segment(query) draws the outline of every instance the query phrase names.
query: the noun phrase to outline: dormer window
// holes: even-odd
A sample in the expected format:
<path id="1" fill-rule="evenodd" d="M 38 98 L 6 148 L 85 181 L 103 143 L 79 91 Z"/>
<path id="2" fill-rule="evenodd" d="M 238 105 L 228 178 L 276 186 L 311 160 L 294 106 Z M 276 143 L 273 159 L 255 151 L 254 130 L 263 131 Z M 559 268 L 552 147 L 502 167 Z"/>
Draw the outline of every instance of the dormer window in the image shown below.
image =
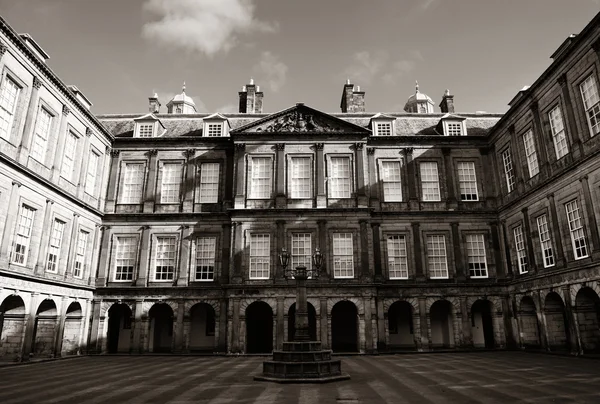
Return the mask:
<path id="1" fill-rule="evenodd" d="M 379 113 L 371 118 L 371 125 L 372 131 L 374 136 L 391 136 L 395 135 L 394 124 L 395 118 L 390 116 L 384 115 Z"/>
<path id="2" fill-rule="evenodd" d="M 134 119 L 135 125 L 133 137 L 138 138 L 148 138 L 157 137 L 162 135 L 165 128 L 161 122 L 156 116 L 151 113 L 145 115 L 138 118 Z"/>
<path id="3" fill-rule="evenodd" d="M 224 137 L 229 136 L 229 123 L 226 117 L 218 113 L 216 113 L 204 118 L 203 137 Z"/>
<path id="4" fill-rule="evenodd" d="M 390 136 L 391 134 L 391 122 L 381 122 L 376 124 L 376 131 L 378 136 Z"/>
<path id="5" fill-rule="evenodd" d="M 222 132 L 223 124 L 221 123 L 209 123 L 208 126 L 207 136 L 210 137 L 220 137 L 222 136 Z"/>
<path id="6" fill-rule="evenodd" d="M 437 132 L 446 136 L 467 136 L 466 125 L 466 118 L 457 115 L 451 114 L 445 114 L 440 120 L 436 128 Z"/>
<path id="7" fill-rule="evenodd" d="M 463 126 L 462 122 L 446 122 L 445 127 L 445 135 L 448 136 L 460 136 L 464 135 L 463 130 Z"/>
<path id="8" fill-rule="evenodd" d="M 154 127 L 154 123 L 138 123 L 137 137 L 144 138 L 146 138 L 153 137 Z"/>

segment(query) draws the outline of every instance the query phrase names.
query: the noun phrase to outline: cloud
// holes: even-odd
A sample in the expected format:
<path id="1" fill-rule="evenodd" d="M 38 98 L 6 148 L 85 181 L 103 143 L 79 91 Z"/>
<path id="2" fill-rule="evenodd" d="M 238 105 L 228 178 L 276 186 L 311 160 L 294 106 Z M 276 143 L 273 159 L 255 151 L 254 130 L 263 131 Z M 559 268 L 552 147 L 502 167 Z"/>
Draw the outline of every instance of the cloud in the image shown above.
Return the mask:
<path id="1" fill-rule="evenodd" d="M 344 74 L 354 82 L 359 84 L 364 83 L 368 84 L 375 80 L 382 80 L 387 84 L 395 84 L 399 78 L 404 76 L 414 70 L 418 62 L 425 61 L 419 50 L 410 50 L 404 58 L 393 60 L 388 52 L 380 51 L 371 54 L 369 51 L 362 51 L 358 52 L 353 55 L 353 63 L 345 69 Z"/>
<path id="2" fill-rule="evenodd" d="M 229 103 L 224 105 L 217 108 L 216 108 L 215 112 L 217 112 L 225 114 L 231 113 L 235 113 L 239 112 L 239 105 L 233 103 Z"/>
<path id="3" fill-rule="evenodd" d="M 183 49 L 189 52 L 200 52 L 210 57 L 220 52 L 226 52 L 238 44 L 242 38 L 254 33 L 267 33 L 274 32 L 277 28 L 276 24 L 271 24 L 257 20 L 254 14 L 255 8 L 252 0 L 146 0 L 143 6 L 144 10 L 158 16 L 158 20 L 145 23 L 142 29 L 142 36 L 149 40 L 165 46 Z"/>
<path id="4" fill-rule="evenodd" d="M 436 4 L 439 1 L 437 0 L 419 0 L 420 5 L 419 5 L 422 10 L 426 10 L 430 8 L 431 6 Z"/>
<path id="5" fill-rule="evenodd" d="M 285 83 L 288 69 L 287 65 L 280 60 L 279 57 L 268 51 L 263 51 L 260 57 L 260 61 L 255 65 L 253 69 L 258 75 L 259 79 L 264 79 L 269 88 L 274 92 L 278 92 Z"/>
<path id="6" fill-rule="evenodd" d="M 395 84 L 397 81 L 397 79 L 404 76 L 415 68 L 416 64 L 414 60 L 399 60 L 394 62 L 392 66 L 392 70 L 382 76 L 383 81 L 388 84 Z"/>

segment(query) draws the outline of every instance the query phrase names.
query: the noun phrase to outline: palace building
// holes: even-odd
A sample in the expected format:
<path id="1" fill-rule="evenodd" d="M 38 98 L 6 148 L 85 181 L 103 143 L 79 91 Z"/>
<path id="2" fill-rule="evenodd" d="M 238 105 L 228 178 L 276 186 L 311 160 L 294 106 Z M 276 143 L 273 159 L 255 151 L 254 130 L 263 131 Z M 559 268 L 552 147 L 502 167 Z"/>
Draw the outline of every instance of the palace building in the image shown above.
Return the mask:
<path id="1" fill-rule="evenodd" d="M 278 256 L 285 248 L 290 254 L 290 266 L 310 265 L 317 248 L 324 257 L 320 277 L 308 281 L 310 336 L 335 352 L 375 353 L 401 350 L 470 349 L 480 348 L 562 350 L 577 354 L 600 350 L 600 13 L 579 34 L 570 36 L 552 56 L 553 62 L 532 85 L 518 92 L 505 114 L 455 112 L 455 97 L 446 89 L 438 105 L 417 86 L 401 112 L 368 112 L 365 91 L 348 81 L 343 85 L 339 112 L 327 113 L 299 103 L 276 113 L 263 113 L 264 94 L 252 80 L 239 91 L 239 113 L 198 113 L 185 88 L 162 108 L 158 93 L 148 98 L 148 108 L 135 114 L 93 115 L 90 102 L 75 86 L 66 86 L 46 65 L 47 54 L 28 34 L 18 34 L 0 18 L 0 356 L 11 359 L 94 353 L 210 352 L 229 353 L 267 353 L 293 338 L 295 281 L 286 277 Z"/>

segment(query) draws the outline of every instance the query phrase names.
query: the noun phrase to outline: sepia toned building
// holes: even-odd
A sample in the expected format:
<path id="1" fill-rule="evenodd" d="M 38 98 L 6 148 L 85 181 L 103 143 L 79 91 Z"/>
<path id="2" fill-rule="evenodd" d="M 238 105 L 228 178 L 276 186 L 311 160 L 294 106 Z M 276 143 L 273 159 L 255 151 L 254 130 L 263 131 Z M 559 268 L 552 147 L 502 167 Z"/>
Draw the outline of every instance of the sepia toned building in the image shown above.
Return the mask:
<path id="1" fill-rule="evenodd" d="M 600 13 L 578 35 L 569 37 L 552 56 L 552 65 L 529 87 L 518 92 L 506 114 L 455 112 L 454 96 L 446 89 L 436 112 L 435 102 L 417 87 L 401 112 L 368 112 L 364 90 L 348 81 L 343 86 L 339 113 L 323 112 L 301 103 L 275 113 L 263 113 L 264 94 L 252 80 L 239 91 L 239 113 L 198 113 L 193 99 L 183 90 L 162 108 L 158 93 L 148 98 L 148 109 L 135 114 L 92 115 L 88 99 L 74 86 L 65 86 L 45 65 L 46 54 L 28 35 L 18 35 L 1 19 L 0 148 L 0 232 L 0 353 L 9 357 L 102 353 L 198 352 L 269 353 L 293 338 L 295 280 L 286 278 L 278 256 L 285 248 L 290 254 L 290 266 L 310 266 L 317 248 L 324 256 L 320 277 L 308 281 L 310 336 L 336 352 L 372 353 L 402 350 L 531 348 L 580 354 L 600 349 L 600 234 L 600 135 Z"/>

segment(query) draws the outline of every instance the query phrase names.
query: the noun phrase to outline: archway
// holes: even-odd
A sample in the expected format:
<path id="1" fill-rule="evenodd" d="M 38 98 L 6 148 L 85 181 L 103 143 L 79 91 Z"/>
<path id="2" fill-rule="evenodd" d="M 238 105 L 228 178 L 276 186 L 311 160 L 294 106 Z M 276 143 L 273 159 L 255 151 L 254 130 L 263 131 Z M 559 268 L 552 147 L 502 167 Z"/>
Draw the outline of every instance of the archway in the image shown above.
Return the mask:
<path id="1" fill-rule="evenodd" d="M 215 345 L 215 310 L 210 304 L 204 303 L 198 303 L 193 306 L 190 311 L 190 331 L 189 348 L 191 352 L 213 352 Z"/>
<path id="2" fill-rule="evenodd" d="M 486 300 L 478 300 L 471 306 L 471 322 L 472 330 L 473 346 L 479 348 L 487 348 L 489 349 L 494 347 L 494 333 L 492 315 L 492 305 L 490 301 Z"/>
<path id="3" fill-rule="evenodd" d="M 129 352 L 130 348 L 132 314 L 132 312 L 128 305 L 116 303 L 112 305 L 108 311 L 108 331 L 107 335 L 108 343 L 108 353 Z"/>
<path id="4" fill-rule="evenodd" d="M 16 355 L 20 354 L 22 348 L 25 331 L 25 305 L 23 300 L 17 294 L 6 297 L 0 306 L 0 356 L 9 355 Z"/>
<path id="5" fill-rule="evenodd" d="M 33 335 L 33 354 L 41 356 L 50 356 L 54 355 L 54 345 L 56 332 L 57 318 L 57 309 L 53 299 L 45 299 L 40 304 L 37 311 Z"/>
<path id="6" fill-rule="evenodd" d="M 389 344 L 391 348 L 414 348 L 415 346 L 413 320 L 413 310 L 411 304 L 405 301 L 397 301 L 391 305 L 388 311 L 388 316 Z"/>
<path id="7" fill-rule="evenodd" d="M 585 287 L 580 289 L 576 296 L 576 312 L 583 351 L 600 351 L 600 330 L 599 326 L 600 320 L 600 299 L 594 290 L 588 287 Z"/>
<path id="8" fill-rule="evenodd" d="M 271 353 L 273 350 L 273 312 L 270 305 L 265 302 L 257 301 L 248 306 L 245 313 L 246 319 L 246 353 Z"/>
<path id="9" fill-rule="evenodd" d="M 519 315 L 521 338 L 522 345 L 526 348 L 538 348 L 541 346 L 540 339 L 540 332 L 538 319 L 535 304 L 532 298 L 528 296 L 526 296 L 521 299 Z"/>
<path id="10" fill-rule="evenodd" d="M 545 303 L 544 314 L 545 314 L 549 348 L 556 350 L 569 349 L 570 343 L 568 329 L 568 323 L 565 311 L 565 306 L 560 296 L 556 292 L 551 292 L 546 296 Z"/>
<path id="11" fill-rule="evenodd" d="M 309 329 L 310 341 L 317 341 L 316 313 L 314 306 L 310 303 L 307 302 L 308 316 Z M 296 312 L 295 306 L 296 307 L 294 302 L 290 307 L 288 313 L 288 341 L 294 341 L 295 316 Z"/>
<path id="12" fill-rule="evenodd" d="M 67 308 L 63 332 L 62 350 L 60 355 L 76 355 L 79 350 L 80 333 L 82 320 L 83 318 L 81 306 L 78 302 L 73 302 Z"/>
<path id="13" fill-rule="evenodd" d="M 453 316 L 453 306 L 448 300 L 437 300 L 431 307 L 430 312 L 431 334 L 431 343 L 433 348 L 446 348 L 453 347 L 455 343 L 454 337 Z"/>
<path id="14" fill-rule="evenodd" d="M 150 337 L 149 346 L 152 352 L 171 352 L 172 348 L 173 334 L 173 310 L 168 304 L 162 303 L 154 304 L 149 311 L 150 325 Z"/>
<path id="15" fill-rule="evenodd" d="M 351 301 L 340 301 L 333 306 L 331 314 L 332 350 L 335 352 L 358 352 L 358 315 L 356 306 Z"/>

